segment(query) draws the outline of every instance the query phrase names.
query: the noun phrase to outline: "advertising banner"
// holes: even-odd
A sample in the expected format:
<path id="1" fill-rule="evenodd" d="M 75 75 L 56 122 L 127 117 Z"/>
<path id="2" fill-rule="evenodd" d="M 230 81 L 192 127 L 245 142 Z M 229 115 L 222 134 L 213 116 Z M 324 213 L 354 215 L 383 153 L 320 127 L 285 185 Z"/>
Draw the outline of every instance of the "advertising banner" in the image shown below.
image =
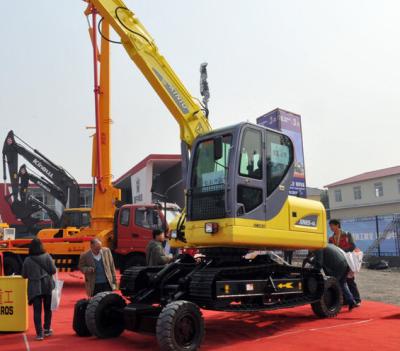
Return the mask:
<path id="1" fill-rule="evenodd" d="M 257 124 L 280 131 L 289 137 L 293 142 L 295 154 L 295 166 L 294 177 L 289 192 L 290 195 L 306 198 L 305 164 L 304 159 L 303 145 L 301 123 L 301 116 L 297 114 L 283 110 L 278 108 L 265 114 L 257 119 Z"/>

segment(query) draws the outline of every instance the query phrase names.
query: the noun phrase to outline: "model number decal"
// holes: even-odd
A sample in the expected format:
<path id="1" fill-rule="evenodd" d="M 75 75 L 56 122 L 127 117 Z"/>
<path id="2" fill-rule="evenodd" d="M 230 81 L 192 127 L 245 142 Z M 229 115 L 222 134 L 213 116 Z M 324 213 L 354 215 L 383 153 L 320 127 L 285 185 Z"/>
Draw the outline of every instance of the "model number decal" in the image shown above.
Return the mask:
<path id="1" fill-rule="evenodd" d="M 308 227 L 317 227 L 318 217 L 317 215 L 310 215 L 312 216 L 307 216 L 300 219 L 296 224 L 296 225 Z"/>

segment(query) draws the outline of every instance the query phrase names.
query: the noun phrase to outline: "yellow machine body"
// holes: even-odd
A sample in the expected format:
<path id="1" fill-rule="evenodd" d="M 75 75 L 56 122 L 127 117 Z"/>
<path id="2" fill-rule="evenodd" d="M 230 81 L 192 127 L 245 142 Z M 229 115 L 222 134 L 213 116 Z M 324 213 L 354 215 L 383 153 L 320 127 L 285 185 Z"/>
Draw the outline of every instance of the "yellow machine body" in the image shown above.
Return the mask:
<path id="1" fill-rule="evenodd" d="M 216 246 L 252 248 L 256 249 L 263 248 L 312 249 L 325 247 L 327 243 L 326 213 L 322 203 L 315 201 L 289 196 L 284 206 L 276 217 L 268 221 L 264 221 L 236 218 L 227 218 L 221 219 L 186 222 L 185 232 L 185 236 L 187 240 L 187 246 L 204 247 Z M 317 222 L 315 227 L 311 227 L 298 224 L 299 220 L 311 216 L 316 216 Z M 205 232 L 205 227 L 206 223 L 218 223 L 218 231 L 212 235 Z M 296 218 L 292 215 L 296 212 Z"/>
<path id="2" fill-rule="evenodd" d="M 184 228 L 186 243 L 171 240 L 172 246 L 192 246 L 200 247 L 211 246 L 259 248 L 263 247 L 280 248 L 317 248 L 326 246 L 326 215 L 322 204 L 314 201 L 288 197 L 286 201 L 277 215 L 266 221 L 238 218 L 224 218 L 213 220 L 187 221 Z M 202 108 L 187 90 L 166 60 L 160 53 L 153 39 L 135 14 L 120 0 L 91 0 L 90 2 L 121 38 L 122 44 L 132 60 L 143 74 L 179 124 L 181 141 L 191 150 L 197 138 L 213 131 Z M 205 234 L 205 225 L 209 222 L 218 223 L 218 231 L 213 234 Z M 308 215 L 317 218 L 313 226 L 298 224 L 308 220 Z"/>

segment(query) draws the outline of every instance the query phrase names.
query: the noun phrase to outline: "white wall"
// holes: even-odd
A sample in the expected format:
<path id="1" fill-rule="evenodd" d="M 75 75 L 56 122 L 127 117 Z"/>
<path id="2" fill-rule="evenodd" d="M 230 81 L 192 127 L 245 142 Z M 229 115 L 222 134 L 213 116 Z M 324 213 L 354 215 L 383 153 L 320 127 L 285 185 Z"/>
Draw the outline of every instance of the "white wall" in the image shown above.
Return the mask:
<path id="1" fill-rule="evenodd" d="M 150 204 L 152 200 L 151 197 L 151 192 L 153 169 L 153 163 L 149 162 L 144 168 L 135 174 L 131 176 L 132 201 L 135 204 Z"/>
<path id="2" fill-rule="evenodd" d="M 400 175 L 396 175 L 383 178 L 379 178 L 362 182 L 343 185 L 329 188 L 328 192 L 329 194 L 329 203 L 332 210 L 336 209 L 354 207 L 366 206 L 373 205 L 388 204 L 396 202 L 400 202 L 400 195 L 398 181 L 400 179 Z M 381 182 L 383 186 L 383 197 L 376 197 L 374 183 Z M 362 198 L 359 200 L 354 200 L 354 192 L 353 188 L 360 185 L 361 189 L 361 194 Z M 335 193 L 339 188 L 342 194 L 342 202 L 336 202 Z"/>

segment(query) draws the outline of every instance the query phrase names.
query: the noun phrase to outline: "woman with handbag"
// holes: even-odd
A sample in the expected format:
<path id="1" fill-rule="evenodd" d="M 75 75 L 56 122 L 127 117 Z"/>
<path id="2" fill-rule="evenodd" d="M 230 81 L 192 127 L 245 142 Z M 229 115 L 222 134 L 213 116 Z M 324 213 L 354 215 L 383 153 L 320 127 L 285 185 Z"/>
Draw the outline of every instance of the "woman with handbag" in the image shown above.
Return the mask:
<path id="1" fill-rule="evenodd" d="M 29 255 L 24 261 L 22 272 L 22 276 L 28 280 L 28 299 L 29 305 L 33 305 L 34 317 L 34 321 L 36 332 L 36 340 L 43 340 L 45 336 L 47 337 L 52 335 L 51 322 L 52 314 L 51 307 L 52 291 L 55 286 L 53 276 L 56 272 L 56 268 L 53 260 L 49 254 L 45 252 L 42 243 L 39 238 L 34 238 L 29 245 Z M 44 329 L 42 326 L 42 304 L 44 311 Z"/>

